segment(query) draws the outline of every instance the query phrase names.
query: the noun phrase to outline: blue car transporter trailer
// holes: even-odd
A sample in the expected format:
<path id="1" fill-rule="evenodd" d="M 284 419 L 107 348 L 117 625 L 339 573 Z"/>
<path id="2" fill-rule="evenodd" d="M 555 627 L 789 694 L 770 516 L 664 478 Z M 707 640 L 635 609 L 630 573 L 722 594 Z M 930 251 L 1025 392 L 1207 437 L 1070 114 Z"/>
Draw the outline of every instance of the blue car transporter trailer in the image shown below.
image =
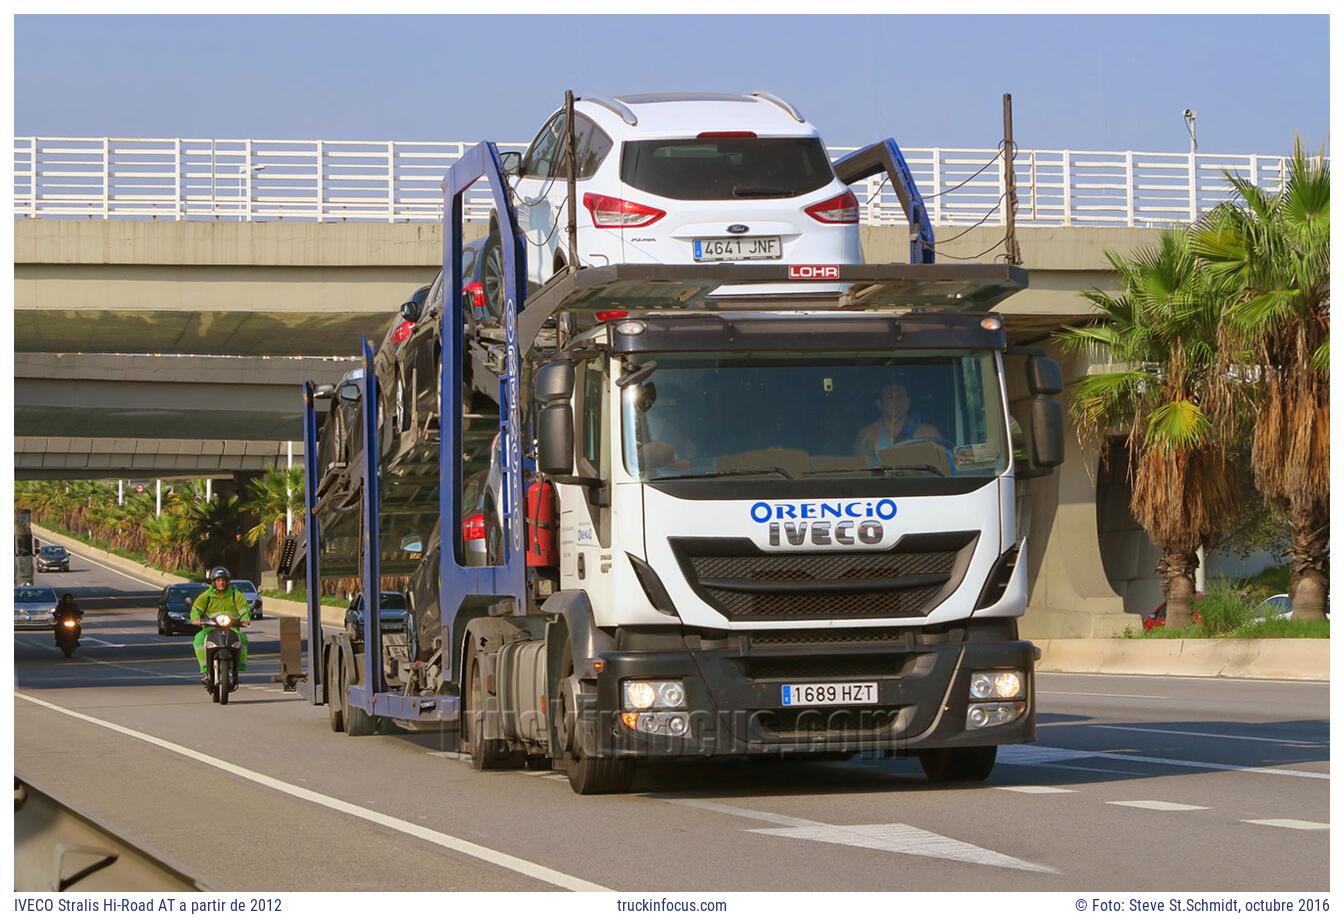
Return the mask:
<path id="1" fill-rule="evenodd" d="M 795 266 L 758 264 L 620 265 L 573 269 L 552 279 L 522 304 L 519 292 L 526 290 L 526 253 L 495 145 L 487 141 L 471 149 L 450 168 L 444 183 L 445 224 L 443 262 L 448 291 L 440 318 L 445 357 L 441 364 L 438 510 L 441 539 L 439 558 L 440 624 L 443 637 L 442 682 L 457 689 L 463 685 L 461 649 L 447 645 L 463 631 L 453 627 L 465 601 L 483 599 L 512 601 L 515 614 L 528 613 L 528 573 L 525 566 L 523 504 L 524 454 L 519 405 L 522 358 L 548 319 L 565 309 L 591 314 L 600 310 L 731 309 L 735 310 L 944 308 L 965 312 L 983 311 L 1026 286 L 1026 271 L 1004 264 L 942 266 L 933 264 L 933 234 L 924 207 L 898 147 L 891 139 L 852 154 L 835 165 L 844 181 L 856 181 L 885 169 L 893 179 L 911 226 L 911 264 L 829 265 L 825 276 L 798 274 Z M 490 185 L 503 240 L 505 353 L 499 388 L 502 491 L 502 562 L 492 566 L 460 565 L 446 523 L 462 520 L 462 423 L 465 310 L 462 295 L 462 196 L 482 178 Z M 417 723 L 456 723 L 462 711 L 461 695 L 414 695 L 389 691 L 384 678 L 379 596 L 381 584 L 379 434 L 376 411 L 362 414 L 364 446 L 360 537 L 365 604 L 362 653 L 357 654 L 344 629 L 322 628 L 320 609 L 321 522 L 315 511 L 317 468 L 311 459 L 306 465 L 306 498 L 309 662 L 297 687 L 314 704 L 347 702 L 359 725 L 346 725 L 351 734 L 372 731 L 378 718 Z M 783 306 L 779 297 L 735 297 L 731 305 L 717 303 L 708 295 L 723 284 L 814 282 L 818 277 L 849 284 L 848 293 L 813 302 L 791 294 Z M 313 385 L 304 384 L 306 457 L 316 458 L 316 405 Z M 378 387 L 372 346 L 364 341 L 363 406 L 378 406 Z M 332 654 L 341 656 L 345 697 L 331 684 L 337 669 L 324 666 Z M 553 724 L 549 731 L 551 754 L 560 751 Z"/>

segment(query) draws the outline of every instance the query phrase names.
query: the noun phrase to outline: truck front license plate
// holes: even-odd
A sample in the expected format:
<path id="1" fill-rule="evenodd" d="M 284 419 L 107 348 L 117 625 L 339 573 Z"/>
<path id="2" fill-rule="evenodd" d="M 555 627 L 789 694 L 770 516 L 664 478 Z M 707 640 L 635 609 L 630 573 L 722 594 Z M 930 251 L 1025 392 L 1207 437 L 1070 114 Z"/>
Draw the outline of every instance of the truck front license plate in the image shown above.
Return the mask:
<path id="1" fill-rule="evenodd" d="M 698 239 L 693 241 L 693 257 L 696 262 L 717 261 L 768 260 L 778 260 L 782 258 L 782 242 L 780 237 L 734 237 L 730 238 L 720 238 Z"/>
<path id="2" fill-rule="evenodd" d="M 877 685 L 874 681 L 867 683 L 828 683 L 806 684 L 786 684 L 781 687 L 781 701 L 783 706 L 833 706 L 864 704 L 874 704 L 878 702 Z"/>

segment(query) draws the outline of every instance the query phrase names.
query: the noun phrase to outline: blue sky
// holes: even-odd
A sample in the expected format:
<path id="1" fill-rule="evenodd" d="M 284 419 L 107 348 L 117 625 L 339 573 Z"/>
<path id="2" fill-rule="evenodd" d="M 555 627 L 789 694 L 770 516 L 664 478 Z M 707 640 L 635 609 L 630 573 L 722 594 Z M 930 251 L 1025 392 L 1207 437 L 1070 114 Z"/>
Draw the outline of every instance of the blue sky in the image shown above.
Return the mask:
<path id="1" fill-rule="evenodd" d="M 568 87 L 601 95 L 676 89 L 773 91 L 794 103 L 832 145 L 856 145 L 892 135 L 904 146 L 995 146 L 1001 131 L 1001 92 L 1013 92 L 1018 145 L 1025 148 L 1184 150 L 1189 146 L 1180 111 L 1196 108 L 1201 151 L 1274 153 L 1288 149 L 1296 132 L 1318 147 L 1329 132 L 1327 16 L 493 16 L 26 16 L 15 17 L 15 134 L 358 139 L 527 140 Z"/>

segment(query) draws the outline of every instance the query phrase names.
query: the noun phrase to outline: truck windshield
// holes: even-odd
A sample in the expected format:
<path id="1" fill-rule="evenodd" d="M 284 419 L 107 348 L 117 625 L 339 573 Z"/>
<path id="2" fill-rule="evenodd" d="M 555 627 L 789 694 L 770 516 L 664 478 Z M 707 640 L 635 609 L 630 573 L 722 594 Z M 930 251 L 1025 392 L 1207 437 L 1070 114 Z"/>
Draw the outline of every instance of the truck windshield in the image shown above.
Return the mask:
<path id="1" fill-rule="evenodd" d="M 800 353 L 689 353 L 640 356 L 638 364 L 656 360 L 656 369 L 641 381 L 622 388 L 623 461 L 628 471 L 643 481 L 718 477 L 812 479 L 872 477 L 990 477 L 1004 473 L 1008 464 L 1008 442 L 995 353 L 986 351 L 950 350 L 854 354 Z"/>

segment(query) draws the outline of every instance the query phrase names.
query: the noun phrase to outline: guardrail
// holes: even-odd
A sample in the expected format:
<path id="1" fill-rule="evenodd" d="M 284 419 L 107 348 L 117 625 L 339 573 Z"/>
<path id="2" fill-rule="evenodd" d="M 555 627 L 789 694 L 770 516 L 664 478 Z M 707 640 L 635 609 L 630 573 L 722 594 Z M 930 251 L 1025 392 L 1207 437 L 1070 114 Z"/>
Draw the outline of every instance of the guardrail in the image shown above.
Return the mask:
<path id="1" fill-rule="evenodd" d="M 35 218 L 250 221 L 440 221 L 442 206 L 440 183 L 447 170 L 474 142 L 275 140 L 19 137 L 14 143 L 15 216 Z M 1135 152 L 1019 149 L 1015 159 L 1019 226 L 1166 226 L 1192 221 L 1231 194 L 1224 172 L 1234 172 L 1267 189 L 1280 187 L 1287 157 L 1279 155 Z M 997 149 L 908 148 L 905 155 L 936 225 L 1003 224 L 1004 180 Z M 904 225 L 905 217 L 894 191 L 875 178 L 855 186 L 863 223 L 877 226 Z M 464 219 L 487 220 L 491 203 L 484 187 L 465 197 Z M 833 159 L 856 148 L 831 147 Z M 522 150 L 524 144 L 508 143 L 500 148 Z"/>

